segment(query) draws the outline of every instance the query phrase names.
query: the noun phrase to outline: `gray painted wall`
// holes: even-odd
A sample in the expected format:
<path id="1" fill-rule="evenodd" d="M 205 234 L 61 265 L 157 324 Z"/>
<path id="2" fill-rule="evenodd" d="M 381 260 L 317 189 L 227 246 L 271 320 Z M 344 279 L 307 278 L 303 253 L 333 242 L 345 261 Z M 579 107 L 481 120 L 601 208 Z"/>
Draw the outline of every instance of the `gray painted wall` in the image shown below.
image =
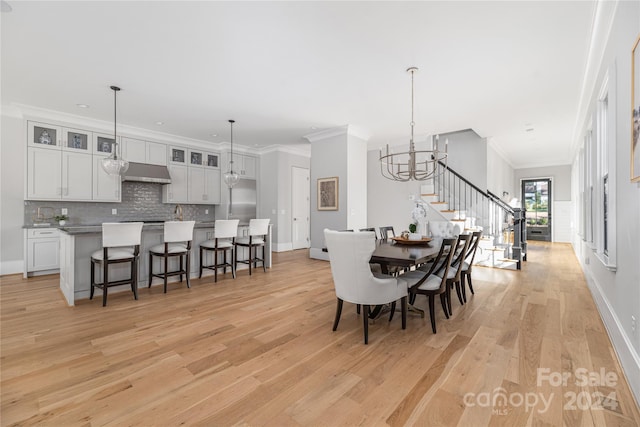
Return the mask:
<path id="1" fill-rule="evenodd" d="M 589 109 L 582 123 L 587 123 L 589 118 L 596 110 L 598 91 L 608 70 L 615 70 L 616 86 L 608 90 L 615 90 L 615 105 L 608 106 L 616 109 L 615 131 L 616 165 L 614 169 L 616 180 L 616 227 L 617 271 L 608 270 L 591 248 L 576 233 L 573 240 L 575 251 L 581 263 L 602 317 L 637 401 L 640 401 L 640 261 L 640 183 L 630 183 L 630 152 L 631 130 L 630 122 L 631 88 L 630 76 L 631 64 L 630 52 L 640 32 L 640 2 L 619 2 L 608 43 L 601 62 L 597 81 L 589 99 Z M 631 322 L 632 315 L 636 320 L 636 330 L 632 331 Z M 586 131 L 586 125 L 581 131 L 583 136 Z M 576 193 L 574 199 L 579 200 Z"/>
<path id="2" fill-rule="evenodd" d="M 265 154 L 261 157 L 260 187 L 261 193 L 261 208 L 259 214 L 261 218 L 270 218 L 273 225 L 273 246 L 275 251 L 290 250 L 292 243 L 292 235 L 291 231 L 292 223 L 291 209 L 292 205 L 292 170 L 294 166 L 306 169 L 310 169 L 310 157 L 279 151 Z"/>
<path id="3" fill-rule="evenodd" d="M 440 143 L 448 138 L 449 142 L 448 149 L 448 166 L 464 177 L 479 188 L 485 190 L 487 189 L 487 143 L 486 139 L 479 136 L 472 130 L 464 130 L 440 135 Z"/>
<path id="4" fill-rule="evenodd" d="M 24 206 L 23 208 L 24 180 L 24 167 L 26 163 L 25 154 L 26 129 L 22 119 L 1 115 L 0 172 L 0 189 L 1 193 L 0 204 L 0 274 L 7 274 L 21 272 L 23 268 L 23 234 L 22 227 Z"/>

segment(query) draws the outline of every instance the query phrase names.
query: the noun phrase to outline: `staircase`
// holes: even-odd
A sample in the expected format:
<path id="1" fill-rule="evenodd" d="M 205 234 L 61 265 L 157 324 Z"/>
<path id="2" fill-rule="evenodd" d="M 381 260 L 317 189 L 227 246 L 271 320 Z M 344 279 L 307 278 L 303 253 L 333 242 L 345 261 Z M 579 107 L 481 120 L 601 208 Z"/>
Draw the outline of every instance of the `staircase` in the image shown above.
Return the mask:
<path id="1" fill-rule="evenodd" d="M 430 182 L 421 186 L 421 200 L 429 209 L 429 221 L 449 221 L 459 224 L 461 229 L 467 231 L 483 229 L 483 236 L 475 260 L 476 264 L 493 267 L 514 269 L 521 269 L 522 261 L 526 261 L 526 230 L 523 210 L 519 208 L 512 208 L 498 197 L 489 191 L 481 190 L 445 164 L 439 162 L 436 175 Z"/>

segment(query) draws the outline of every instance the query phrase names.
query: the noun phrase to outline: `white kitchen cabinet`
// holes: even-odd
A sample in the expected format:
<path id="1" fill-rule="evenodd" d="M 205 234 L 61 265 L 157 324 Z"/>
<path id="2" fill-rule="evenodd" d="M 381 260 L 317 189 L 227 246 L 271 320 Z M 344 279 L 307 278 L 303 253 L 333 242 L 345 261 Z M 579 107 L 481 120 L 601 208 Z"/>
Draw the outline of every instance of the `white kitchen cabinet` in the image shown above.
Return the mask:
<path id="1" fill-rule="evenodd" d="M 167 148 L 165 144 L 158 143 L 150 141 L 146 141 L 130 138 L 122 137 L 122 155 L 125 160 L 132 162 L 159 165 L 167 165 Z"/>
<path id="2" fill-rule="evenodd" d="M 93 133 L 93 143 L 92 147 L 94 155 L 99 156 L 107 156 L 111 155 L 114 145 L 115 141 L 113 135 L 98 133 Z M 120 143 L 121 138 L 118 136 L 118 143 Z M 118 154 L 120 155 L 122 152 L 121 150 Z"/>
<path id="3" fill-rule="evenodd" d="M 61 195 L 62 200 L 73 200 L 75 201 L 92 200 L 92 180 L 88 179 L 92 174 L 92 155 L 73 151 L 63 151 L 62 156 L 62 175 L 61 173 L 62 183 Z"/>
<path id="4" fill-rule="evenodd" d="M 61 176 L 62 172 L 61 152 L 57 150 L 28 147 L 27 182 L 27 199 L 34 200 L 61 200 L 62 196 Z"/>
<path id="5" fill-rule="evenodd" d="M 188 184 L 189 180 L 188 175 L 189 168 L 180 164 L 172 163 L 168 167 L 171 178 L 171 184 L 163 185 L 163 203 L 186 203 L 189 201 Z"/>
<path id="6" fill-rule="evenodd" d="M 62 128 L 63 127 L 36 122 L 28 121 L 28 146 L 33 147 L 56 150 L 60 150 L 62 143 Z"/>
<path id="7" fill-rule="evenodd" d="M 187 155 L 188 149 L 181 147 L 177 147 L 173 146 L 169 148 L 169 164 L 181 165 L 186 166 L 187 164 Z"/>
<path id="8" fill-rule="evenodd" d="M 210 168 L 188 167 L 188 202 L 194 204 L 220 204 L 220 173 L 219 169 Z"/>
<path id="9" fill-rule="evenodd" d="M 60 257 L 59 244 L 59 231 L 54 228 L 45 228 L 43 229 L 29 229 L 25 230 L 26 264 L 26 269 L 25 274 L 27 277 L 30 273 L 40 271 L 55 270 L 59 268 Z"/>
<path id="10" fill-rule="evenodd" d="M 234 170 L 239 174 L 240 178 L 252 179 L 256 178 L 256 157 L 240 154 L 234 154 Z"/>
<path id="11" fill-rule="evenodd" d="M 219 169 L 220 163 L 220 158 L 219 154 L 215 153 L 204 153 L 204 166 L 206 167 Z"/>
<path id="12" fill-rule="evenodd" d="M 221 177 L 219 169 L 211 169 L 205 168 L 205 177 L 204 175 L 205 183 L 205 200 L 206 204 L 220 204 L 221 200 Z"/>
<path id="13" fill-rule="evenodd" d="M 188 150 L 189 155 L 188 156 L 189 164 L 188 162 L 189 167 L 203 167 L 204 163 L 204 152 L 200 150 L 195 150 L 192 149 Z"/>
<path id="14" fill-rule="evenodd" d="M 93 155 L 92 192 L 92 200 L 106 202 L 121 202 L 121 179 L 119 175 L 114 176 L 106 173 L 102 167 L 102 161 L 105 157 L 101 155 Z"/>
<path id="15" fill-rule="evenodd" d="M 70 151 L 88 154 L 93 154 L 93 133 L 88 131 L 77 129 L 62 127 L 62 136 L 61 147 L 63 151 Z"/>

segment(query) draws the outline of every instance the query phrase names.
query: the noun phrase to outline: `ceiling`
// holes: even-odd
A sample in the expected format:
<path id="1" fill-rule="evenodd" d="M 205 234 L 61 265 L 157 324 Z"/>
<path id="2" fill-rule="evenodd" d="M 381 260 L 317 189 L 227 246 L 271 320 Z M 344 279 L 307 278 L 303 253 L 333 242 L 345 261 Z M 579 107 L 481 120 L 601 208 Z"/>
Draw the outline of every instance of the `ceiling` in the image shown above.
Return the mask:
<path id="1" fill-rule="evenodd" d="M 8 1 L 13 10 L 1 13 L 1 99 L 3 106 L 26 105 L 108 121 L 113 121 L 113 94 L 108 86 L 116 84 L 123 89 L 118 96 L 118 123 L 199 140 L 220 143 L 229 139 L 228 119 L 235 118 L 234 143 L 258 149 L 275 145 L 308 146 L 304 136 L 320 130 L 351 124 L 370 134 L 369 148 L 408 142 L 411 109 L 409 65 L 420 67 L 415 77 L 415 118 L 417 135 L 438 134 L 470 128 L 489 140 L 516 168 L 571 163 L 571 147 L 577 120 L 596 4 L 592 1 L 431 2 L 246 2 Z M 76 104 L 88 104 L 90 108 L 80 109 Z"/>

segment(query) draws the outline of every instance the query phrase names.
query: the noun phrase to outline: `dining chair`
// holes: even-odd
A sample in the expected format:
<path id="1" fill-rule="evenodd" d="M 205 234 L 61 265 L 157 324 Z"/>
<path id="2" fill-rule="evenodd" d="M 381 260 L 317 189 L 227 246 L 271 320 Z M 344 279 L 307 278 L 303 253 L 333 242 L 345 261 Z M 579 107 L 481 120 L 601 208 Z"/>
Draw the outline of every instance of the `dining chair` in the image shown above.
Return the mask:
<path id="1" fill-rule="evenodd" d="M 325 229 L 324 233 L 337 300 L 336 312 L 333 327 L 333 332 L 337 330 L 344 301 L 363 306 L 364 343 L 368 345 L 368 327 L 370 306 L 392 303 L 401 300 L 402 323 L 402 329 L 406 329 L 407 298 L 408 294 L 407 282 L 400 278 L 389 276 L 374 275 L 369 266 L 369 260 L 377 245 L 372 232 L 343 232 Z"/>
<path id="2" fill-rule="evenodd" d="M 378 239 L 376 232 L 375 227 L 366 227 L 368 228 L 363 228 L 359 229 L 360 232 L 369 231 L 374 233 L 375 240 L 379 240 Z"/>
<path id="3" fill-rule="evenodd" d="M 439 295 L 444 313 L 446 318 L 450 317 L 449 301 L 450 297 L 449 286 L 447 279 L 448 274 L 451 267 L 456 239 L 448 238 L 443 239 L 438 253 L 433 261 L 426 270 L 417 269 L 403 274 L 402 277 L 408 284 L 409 300 L 412 305 L 414 303 L 417 295 L 425 295 L 428 299 L 430 318 L 433 333 L 436 334 L 435 307 L 435 296 Z"/>
<path id="4" fill-rule="evenodd" d="M 462 297 L 460 284 L 461 280 L 461 274 L 462 268 L 460 268 L 466 254 L 471 238 L 471 234 L 459 234 L 456 243 L 453 249 L 453 257 L 446 275 L 442 269 L 438 270 L 435 274 L 446 278 L 447 284 L 447 291 L 449 294 L 447 298 L 448 307 L 448 311 L 451 316 L 452 310 L 450 294 L 450 290 L 455 287 L 458 298 L 461 305 L 465 305 Z"/>
<path id="5" fill-rule="evenodd" d="M 258 261 L 262 262 L 263 269 L 266 273 L 265 254 L 265 244 L 267 237 L 270 219 L 250 219 L 249 226 L 249 233 L 248 237 L 240 237 L 235 240 L 236 254 L 234 264 L 237 271 L 237 262 L 248 264 L 249 268 L 249 275 L 252 275 L 252 264 L 256 269 Z M 238 260 L 237 251 L 238 247 L 244 247 L 248 248 L 248 260 Z M 257 248 L 262 246 L 262 258 L 257 257 Z"/>
<path id="6" fill-rule="evenodd" d="M 226 268 L 230 266 L 232 273 L 232 277 L 236 278 L 236 273 L 234 261 L 235 247 L 235 241 L 238 231 L 239 219 L 233 220 L 216 220 L 214 224 L 214 238 L 201 243 L 199 247 L 200 251 L 199 273 L 199 277 L 202 278 L 203 269 L 209 269 L 214 271 L 214 283 L 217 282 L 218 269 L 221 268 L 226 275 Z M 213 264 L 209 265 L 205 265 L 205 257 L 208 252 L 214 252 Z M 218 262 L 218 252 L 222 252 L 223 259 L 221 263 Z M 227 252 L 230 252 L 231 260 L 227 262 Z"/>
<path id="7" fill-rule="evenodd" d="M 163 279 L 163 292 L 167 293 L 167 287 L 168 277 L 178 275 L 181 283 L 185 274 L 187 286 L 190 289 L 190 258 L 191 246 L 195 221 L 168 221 L 164 223 L 164 243 L 152 246 L 149 250 L 149 288 L 152 284 L 153 277 L 158 277 Z M 153 256 L 160 257 L 163 259 L 163 271 L 158 273 L 153 273 Z M 169 271 L 168 259 L 174 257 L 179 257 L 179 269 L 174 271 Z"/>
<path id="8" fill-rule="evenodd" d="M 395 237 L 395 233 L 393 227 L 394 226 L 381 226 L 383 227 L 379 227 L 380 235 L 380 239 L 386 241 L 388 238 L 391 233 L 391 237 Z"/>
<path id="9" fill-rule="evenodd" d="M 473 295 L 474 293 L 471 277 L 472 267 L 482 234 L 482 230 L 472 232 L 471 242 L 470 243 L 466 254 L 462 264 L 461 283 L 462 297 L 466 304 L 465 278 L 470 290 Z"/>
<path id="10" fill-rule="evenodd" d="M 143 224 L 142 222 L 136 222 L 132 223 L 102 223 L 102 249 L 92 253 L 91 257 L 90 280 L 90 299 L 93 299 L 95 288 L 102 289 L 102 302 L 103 308 L 107 303 L 108 287 L 130 284 L 136 301 L 138 298 L 137 290 L 138 276 L 138 268 L 139 254 Z M 109 264 L 130 263 L 130 278 L 121 280 L 109 280 Z M 95 265 L 98 264 L 102 266 L 103 275 L 101 283 L 96 283 L 95 276 Z"/>

